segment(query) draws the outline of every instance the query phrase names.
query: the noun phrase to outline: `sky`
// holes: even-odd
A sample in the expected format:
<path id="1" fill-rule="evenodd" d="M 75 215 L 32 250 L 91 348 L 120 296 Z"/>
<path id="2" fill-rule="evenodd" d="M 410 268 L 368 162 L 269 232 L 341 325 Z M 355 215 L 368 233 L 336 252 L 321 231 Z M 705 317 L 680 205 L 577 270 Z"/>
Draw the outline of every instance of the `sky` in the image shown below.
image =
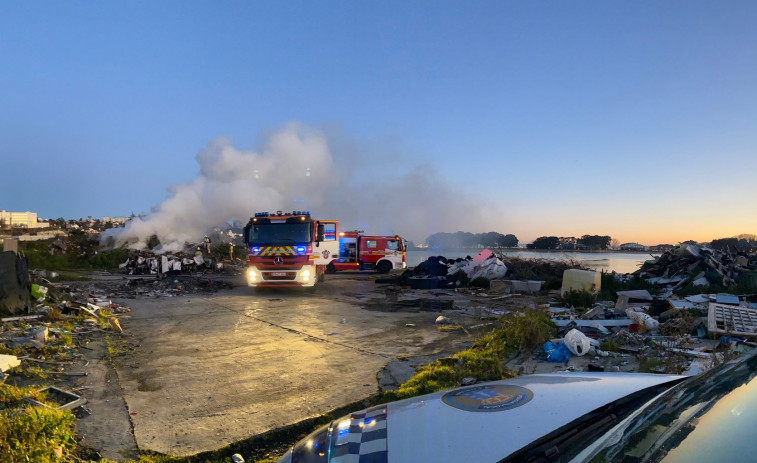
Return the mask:
<path id="1" fill-rule="evenodd" d="M 540 236 L 610 235 L 621 242 L 672 243 L 690 239 L 701 241 L 757 231 L 757 5 L 752 1 L 384 1 L 204 1 L 23 2 L 0 0 L 0 209 L 35 212 L 48 219 L 148 214 L 146 230 L 192 230 L 218 219 L 249 217 L 255 210 L 308 209 L 317 217 L 340 219 L 344 226 L 400 234 L 419 243 L 430 233 L 464 231 L 514 233 L 524 244 Z"/>

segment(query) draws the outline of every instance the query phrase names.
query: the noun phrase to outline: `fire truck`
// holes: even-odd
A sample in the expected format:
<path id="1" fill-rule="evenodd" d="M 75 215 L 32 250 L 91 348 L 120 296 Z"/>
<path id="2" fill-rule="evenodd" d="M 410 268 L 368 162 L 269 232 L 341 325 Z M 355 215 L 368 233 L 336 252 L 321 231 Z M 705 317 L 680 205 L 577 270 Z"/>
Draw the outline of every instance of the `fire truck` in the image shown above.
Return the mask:
<path id="1" fill-rule="evenodd" d="M 247 281 L 250 287 L 313 287 L 317 281 L 322 281 L 327 267 L 339 254 L 338 220 L 314 220 L 308 211 L 294 211 L 289 213 L 256 212 L 244 228 L 244 241 L 247 247 L 248 255 Z"/>
<path id="2" fill-rule="evenodd" d="M 406 252 L 403 238 L 396 235 L 392 236 L 380 236 L 364 235 L 362 231 L 339 232 L 339 255 L 332 262 L 328 264 L 326 270 L 330 273 L 343 270 L 374 270 L 380 273 L 386 273 L 393 269 L 406 269 Z"/>

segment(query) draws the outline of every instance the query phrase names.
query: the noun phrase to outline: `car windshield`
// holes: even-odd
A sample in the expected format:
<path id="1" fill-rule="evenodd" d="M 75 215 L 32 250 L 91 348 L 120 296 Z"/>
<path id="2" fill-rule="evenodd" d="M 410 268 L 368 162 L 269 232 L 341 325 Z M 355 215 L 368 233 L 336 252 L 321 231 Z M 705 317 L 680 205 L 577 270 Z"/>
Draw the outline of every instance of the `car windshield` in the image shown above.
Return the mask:
<path id="1" fill-rule="evenodd" d="M 251 244 L 267 244 L 290 243 L 306 243 L 311 241 L 311 227 L 309 222 L 303 223 L 276 223 L 253 225 L 249 230 L 248 242 Z"/>
<path id="2" fill-rule="evenodd" d="M 757 452 L 757 444 L 750 437 L 757 423 L 757 381 L 753 380 L 757 372 L 757 350 L 675 386 L 649 402 L 584 451 L 575 461 L 643 461 L 666 462 L 754 461 L 750 456 Z"/>

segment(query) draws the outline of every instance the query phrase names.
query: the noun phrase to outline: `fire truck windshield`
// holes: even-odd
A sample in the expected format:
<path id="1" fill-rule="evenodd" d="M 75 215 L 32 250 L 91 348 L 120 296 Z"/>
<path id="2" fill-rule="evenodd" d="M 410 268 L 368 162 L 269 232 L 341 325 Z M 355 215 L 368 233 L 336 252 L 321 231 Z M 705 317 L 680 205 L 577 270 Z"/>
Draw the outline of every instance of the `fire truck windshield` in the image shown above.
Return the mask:
<path id="1" fill-rule="evenodd" d="M 306 222 L 302 223 L 279 223 L 257 224 L 250 227 L 248 239 L 248 243 L 253 244 L 303 243 L 308 243 L 312 241 L 311 232 L 311 223 Z"/>

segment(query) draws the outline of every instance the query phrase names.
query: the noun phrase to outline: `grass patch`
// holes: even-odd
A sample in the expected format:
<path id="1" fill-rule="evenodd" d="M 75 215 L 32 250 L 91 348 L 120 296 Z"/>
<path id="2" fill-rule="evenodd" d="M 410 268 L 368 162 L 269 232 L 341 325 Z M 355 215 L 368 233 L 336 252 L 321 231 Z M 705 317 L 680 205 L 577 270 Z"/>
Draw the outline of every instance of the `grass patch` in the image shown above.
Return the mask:
<path id="1" fill-rule="evenodd" d="M 583 290 L 571 290 L 564 293 L 561 299 L 562 303 L 568 306 L 576 308 L 591 308 L 597 297 L 593 293 Z"/>
<path id="2" fill-rule="evenodd" d="M 33 406 L 24 400 L 26 396 L 44 403 L 44 397 L 30 388 L 22 388 L 0 383 L 0 461 L 15 462 L 29 461 L 45 463 L 59 460 L 54 455 L 54 450 L 59 447 L 69 450 L 75 448 L 74 430 L 73 426 L 74 418 L 70 411 L 63 411 L 45 407 Z"/>
<path id="3" fill-rule="evenodd" d="M 457 353 L 450 359 L 442 359 L 419 368 L 414 376 L 395 391 L 386 391 L 381 395 L 376 403 L 393 401 L 457 387 L 463 378 L 473 377 L 480 381 L 504 379 L 515 376 L 516 374 L 502 367 L 502 361 L 507 354 L 517 349 L 534 348 L 541 345 L 553 335 L 556 327 L 545 312 L 529 310 L 523 313 L 508 315 L 500 319 L 497 327 L 477 339 L 469 349 Z"/>
<path id="4" fill-rule="evenodd" d="M 439 325 L 438 327 L 438 331 L 443 332 L 465 332 L 464 328 L 460 325 Z"/>
<path id="5" fill-rule="evenodd" d="M 617 300 L 617 291 L 640 290 L 648 290 L 650 294 L 654 295 L 659 293 L 659 288 L 643 279 L 637 276 L 633 276 L 626 281 L 619 281 L 613 273 L 601 272 L 601 288 L 598 294 L 599 300 Z"/>
<path id="6" fill-rule="evenodd" d="M 612 352 L 618 352 L 621 350 L 620 349 L 617 343 L 611 337 L 607 337 L 600 342 L 600 350 Z"/>

